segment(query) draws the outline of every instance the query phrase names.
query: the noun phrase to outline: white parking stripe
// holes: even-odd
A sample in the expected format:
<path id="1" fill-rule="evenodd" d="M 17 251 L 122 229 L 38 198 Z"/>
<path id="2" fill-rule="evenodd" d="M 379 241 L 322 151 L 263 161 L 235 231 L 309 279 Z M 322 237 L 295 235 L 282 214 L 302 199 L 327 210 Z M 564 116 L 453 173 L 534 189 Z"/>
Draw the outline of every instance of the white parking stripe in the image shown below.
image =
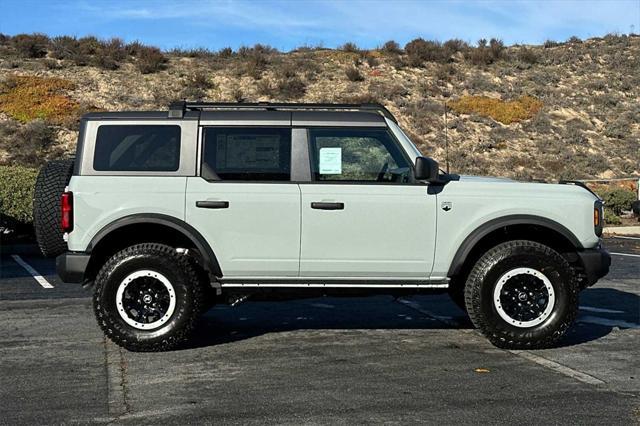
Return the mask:
<path id="1" fill-rule="evenodd" d="M 580 310 L 593 312 L 600 313 L 604 313 L 621 314 L 626 312 L 624 311 L 616 310 L 600 308 L 581 305 L 579 308 Z"/>
<path id="2" fill-rule="evenodd" d="M 620 239 L 625 239 L 636 240 L 640 240 L 640 237 L 621 236 L 614 236 L 611 238 Z"/>
<path id="3" fill-rule="evenodd" d="M 614 255 L 630 257 L 636 257 L 640 258 L 640 255 L 636 254 L 619 253 L 611 252 L 610 254 Z"/>
<path id="4" fill-rule="evenodd" d="M 575 370 L 563 365 L 526 351 L 520 351 L 512 350 L 511 353 L 538 364 L 542 366 L 587 384 L 596 385 L 603 385 L 605 382 L 591 375 Z"/>
<path id="5" fill-rule="evenodd" d="M 44 288 L 53 288 L 55 287 L 51 284 L 32 267 L 23 260 L 20 256 L 16 255 L 11 256 L 14 260 L 14 261 L 24 268 L 28 272 L 29 272 L 36 281 Z"/>

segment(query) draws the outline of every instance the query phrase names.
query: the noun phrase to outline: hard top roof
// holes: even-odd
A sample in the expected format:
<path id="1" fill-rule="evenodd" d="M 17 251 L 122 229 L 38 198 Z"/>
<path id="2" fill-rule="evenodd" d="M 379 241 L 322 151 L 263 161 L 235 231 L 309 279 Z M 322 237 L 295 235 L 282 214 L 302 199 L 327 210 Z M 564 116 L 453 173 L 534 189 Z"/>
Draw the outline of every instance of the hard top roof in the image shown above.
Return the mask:
<path id="1" fill-rule="evenodd" d="M 349 104 L 287 103 L 210 103 L 181 101 L 170 105 L 168 111 L 132 111 L 110 112 L 96 112 L 85 114 L 82 119 L 93 120 L 157 120 L 178 119 L 212 121 L 227 120 L 232 117 L 234 121 L 262 121 L 267 120 L 271 117 L 288 117 L 287 121 L 303 123 L 357 123 L 364 124 L 368 122 L 384 124 L 383 116 L 397 123 L 395 118 L 384 106 L 377 104 Z"/>

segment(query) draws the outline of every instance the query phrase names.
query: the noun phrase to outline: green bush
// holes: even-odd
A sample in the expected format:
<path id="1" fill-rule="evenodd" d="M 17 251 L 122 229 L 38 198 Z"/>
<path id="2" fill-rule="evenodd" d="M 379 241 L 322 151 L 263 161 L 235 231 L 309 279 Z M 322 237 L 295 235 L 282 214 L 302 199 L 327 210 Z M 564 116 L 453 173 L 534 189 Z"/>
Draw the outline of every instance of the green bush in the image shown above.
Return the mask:
<path id="1" fill-rule="evenodd" d="M 609 209 L 605 207 L 604 214 L 604 221 L 605 225 L 618 225 L 622 224 L 622 222 L 621 218 L 614 213 Z"/>
<path id="2" fill-rule="evenodd" d="M 31 224 L 32 220 L 32 206 L 33 192 L 36 178 L 38 173 L 38 169 L 19 166 L 0 166 L 0 226 L 13 228 L 12 227 Z"/>
<path id="3" fill-rule="evenodd" d="M 630 210 L 632 202 L 636 201 L 636 194 L 631 190 L 620 188 L 614 188 L 616 189 L 606 190 L 599 194 L 601 196 L 605 203 L 606 208 L 616 215 L 620 215 L 625 210 Z"/>

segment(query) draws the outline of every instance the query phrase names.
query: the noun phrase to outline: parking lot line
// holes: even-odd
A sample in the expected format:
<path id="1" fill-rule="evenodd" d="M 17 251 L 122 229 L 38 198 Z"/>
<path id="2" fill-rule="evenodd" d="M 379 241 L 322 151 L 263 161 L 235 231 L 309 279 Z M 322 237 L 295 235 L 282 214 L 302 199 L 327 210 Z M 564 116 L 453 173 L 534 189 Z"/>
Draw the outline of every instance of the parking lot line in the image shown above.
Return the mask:
<path id="1" fill-rule="evenodd" d="M 640 240 L 640 237 L 621 236 L 614 236 L 611 238 L 620 239 L 638 240 Z"/>
<path id="2" fill-rule="evenodd" d="M 18 255 L 11 255 L 14 261 L 24 268 L 28 272 L 32 275 L 32 276 L 42 287 L 48 289 L 55 287 L 50 283 L 32 267 L 27 263 Z"/>
<path id="3" fill-rule="evenodd" d="M 610 254 L 614 255 L 630 257 L 636 257 L 640 258 L 640 255 L 636 254 L 620 253 L 611 252 Z"/>
<path id="4" fill-rule="evenodd" d="M 544 367 L 560 373 L 564 375 L 585 383 L 593 385 L 603 385 L 605 382 L 591 375 L 575 370 L 563 365 L 526 351 L 511 350 L 510 352 L 518 356 L 538 364 Z"/>
<path id="5" fill-rule="evenodd" d="M 626 312 L 624 311 L 616 310 L 600 308 L 582 305 L 580 305 L 579 308 L 580 310 L 593 312 L 602 313 L 620 314 L 624 314 Z"/>

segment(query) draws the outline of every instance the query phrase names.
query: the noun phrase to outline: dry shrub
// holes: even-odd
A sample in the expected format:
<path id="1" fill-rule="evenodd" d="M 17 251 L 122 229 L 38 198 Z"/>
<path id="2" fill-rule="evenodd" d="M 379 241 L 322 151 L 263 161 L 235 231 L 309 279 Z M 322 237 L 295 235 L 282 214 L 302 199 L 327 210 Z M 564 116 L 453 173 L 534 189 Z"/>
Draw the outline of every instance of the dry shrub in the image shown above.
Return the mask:
<path id="1" fill-rule="evenodd" d="M 64 94 L 66 91 L 74 89 L 75 85 L 70 81 L 58 78 L 50 78 L 30 76 L 11 76 L 0 87 L 0 110 L 22 122 L 27 122 L 39 118 L 54 124 L 69 125 L 78 118 L 79 104 Z"/>
<path id="2" fill-rule="evenodd" d="M 186 83 L 181 92 L 180 97 L 188 99 L 202 99 L 206 97 L 206 91 L 215 87 L 215 84 L 209 80 L 207 73 L 201 70 L 197 70 L 187 78 Z"/>
<path id="3" fill-rule="evenodd" d="M 469 49 L 466 54 L 466 58 L 475 65 L 488 65 L 497 61 L 503 58 L 505 48 L 503 42 L 498 39 L 493 38 L 487 43 L 487 39 L 480 39 L 476 48 Z"/>
<path id="4" fill-rule="evenodd" d="M 352 66 L 350 67 L 346 68 L 345 73 L 349 81 L 355 82 L 359 82 L 364 81 L 364 77 L 360 71 L 356 68 L 357 67 Z"/>
<path id="5" fill-rule="evenodd" d="M 521 61 L 528 64 L 535 64 L 539 62 L 539 56 L 533 49 L 525 47 L 521 47 L 517 54 L 517 58 Z"/>
<path id="6" fill-rule="evenodd" d="M 388 40 L 390 41 L 385 42 L 381 48 L 380 47 L 380 51 L 386 54 L 393 55 L 399 55 L 403 53 L 403 51 L 400 46 L 397 42 L 393 40 Z"/>
<path id="7" fill-rule="evenodd" d="M 345 52 L 354 53 L 358 53 L 360 50 L 356 44 L 352 42 L 348 42 L 341 45 L 343 46 L 338 47 L 338 50 L 341 50 Z"/>
<path id="8" fill-rule="evenodd" d="M 458 113 L 465 114 L 470 114 L 475 113 L 485 117 L 489 117 L 503 124 L 509 124 L 530 119 L 536 116 L 544 104 L 534 97 L 526 95 L 512 101 L 507 101 L 481 96 L 465 96 L 455 101 L 448 103 L 449 107 Z"/>
<path id="9" fill-rule="evenodd" d="M 441 62 L 447 59 L 444 51 L 440 42 L 421 39 L 423 38 L 417 38 L 406 44 L 405 48 L 410 64 L 414 66 L 421 66 L 425 61 L 432 62 Z"/>
<path id="10" fill-rule="evenodd" d="M 277 88 L 271 80 L 265 78 L 258 81 L 256 85 L 256 90 L 259 95 L 264 96 L 268 98 L 274 98 L 277 93 Z"/>
<path id="11" fill-rule="evenodd" d="M 29 58 L 40 58 L 46 56 L 49 45 L 49 39 L 47 35 L 35 33 L 36 34 L 19 34 L 12 37 L 11 41 L 13 46 L 22 57 Z"/>
<path id="12" fill-rule="evenodd" d="M 47 151 L 55 144 L 55 131 L 42 120 L 38 119 L 23 125 L 14 120 L 7 120 L 0 122 L 0 148 L 8 153 L 8 164 L 14 165 L 33 166 L 39 166 L 46 156 Z"/>
<path id="13" fill-rule="evenodd" d="M 296 99 L 300 98 L 305 95 L 306 91 L 306 83 L 296 76 L 292 78 L 282 79 L 278 82 L 277 87 L 278 94 L 280 98 L 286 99 Z"/>
<path id="14" fill-rule="evenodd" d="M 158 48 L 154 47 L 145 47 L 141 48 L 138 54 L 138 60 L 136 64 L 141 73 L 145 74 L 154 73 L 162 70 L 166 67 L 167 59 Z"/>

